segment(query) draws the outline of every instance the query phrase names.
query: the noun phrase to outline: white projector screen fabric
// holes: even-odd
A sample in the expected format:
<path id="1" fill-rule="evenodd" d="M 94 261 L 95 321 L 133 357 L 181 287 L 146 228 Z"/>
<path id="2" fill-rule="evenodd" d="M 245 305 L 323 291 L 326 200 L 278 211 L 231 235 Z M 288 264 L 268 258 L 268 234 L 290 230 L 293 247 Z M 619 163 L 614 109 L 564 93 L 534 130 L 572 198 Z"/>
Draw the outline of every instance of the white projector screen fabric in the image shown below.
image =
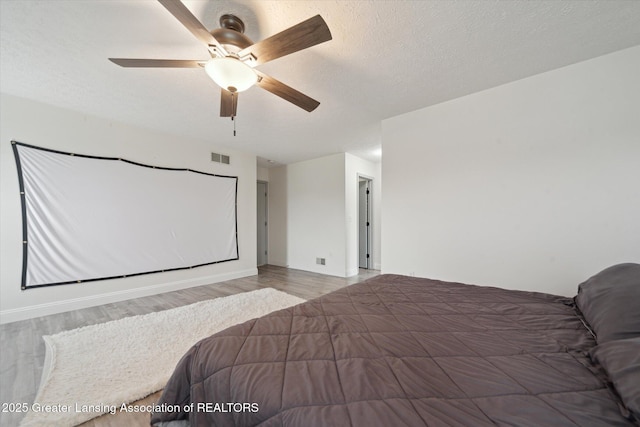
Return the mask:
<path id="1" fill-rule="evenodd" d="M 191 170 L 154 167 L 121 159 L 79 155 L 41 148 L 12 141 L 19 176 L 23 221 L 23 266 L 22 289 L 120 277 L 195 267 L 238 259 L 237 230 L 237 177 L 215 175 Z"/>

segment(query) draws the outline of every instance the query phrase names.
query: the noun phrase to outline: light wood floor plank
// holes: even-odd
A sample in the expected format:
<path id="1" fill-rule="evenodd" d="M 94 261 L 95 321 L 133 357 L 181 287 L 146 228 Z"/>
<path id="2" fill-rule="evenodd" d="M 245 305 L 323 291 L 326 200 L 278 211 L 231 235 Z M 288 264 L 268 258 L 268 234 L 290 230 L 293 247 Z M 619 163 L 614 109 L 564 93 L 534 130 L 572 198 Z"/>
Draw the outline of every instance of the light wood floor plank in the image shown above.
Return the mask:
<path id="1" fill-rule="evenodd" d="M 373 270 L 361 270 L 357 276 L 346 278 L 330 276 L 273 266 L 260 266 L 258 275 L 146 297 L 27 320 L 0 325 L 0 401 L 8 403 L 33 403 L 39 384 L 45 356 L 45 346 L 41 336 L 55 334 L 62 331 L 136 315 L 169 309 L 205 300 L 263 288 L 271 287 L 308 300 L 379 274 Z M 149 414 L 108 414 L 83 424 L 84 427 L 105 427 L 126 425 L 132 427 L 149 425 Z M 19 413 L 0 413 L 0 426 L 17 426 L 24 415 Z M 160 397 L 158 392 L 137 403 L 153 403 Z"/>

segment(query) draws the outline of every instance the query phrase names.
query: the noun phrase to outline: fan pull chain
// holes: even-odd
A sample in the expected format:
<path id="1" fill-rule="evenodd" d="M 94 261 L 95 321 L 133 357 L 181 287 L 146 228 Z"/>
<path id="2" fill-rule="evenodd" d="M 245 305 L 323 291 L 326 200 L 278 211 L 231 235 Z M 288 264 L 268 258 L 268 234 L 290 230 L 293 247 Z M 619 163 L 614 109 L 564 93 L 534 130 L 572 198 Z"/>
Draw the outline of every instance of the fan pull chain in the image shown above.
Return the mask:
<path id="1" fill-rule="evenodd" d="M 231 119 L 233 122 L 233 135 L 235 138 L 236 134 L 236 123 L 235 116 L 237 105 L 237 94 L 235 88 L 229 88 L 233 90 L 231 90 L 232 108 L 232 112 Z"/>

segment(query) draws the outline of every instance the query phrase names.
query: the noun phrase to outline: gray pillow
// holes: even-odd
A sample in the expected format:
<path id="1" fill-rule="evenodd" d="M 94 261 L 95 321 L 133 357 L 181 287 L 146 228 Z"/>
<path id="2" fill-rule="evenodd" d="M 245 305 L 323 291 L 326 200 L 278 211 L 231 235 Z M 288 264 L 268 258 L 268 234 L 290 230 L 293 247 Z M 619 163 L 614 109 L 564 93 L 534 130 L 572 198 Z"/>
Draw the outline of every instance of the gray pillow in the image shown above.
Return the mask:
<path id="1" fill-rule="evenodd" d="M 575 302 L 594 333 L 598 344 L 613 340 L 640 337 L 640 264 L 626 263 L 612 266 L 602 271 L 579 285 L 578 292 Z"/>
<path id="2" fill-rule="evenodd" d="M 610 380 L 627 409 L 632 412 L 637 420 L 640 420 L 640 337 L 635 338 L 610 341 L 606 343 L 598 345 L 591 350 L 590 355 L 593 361 L 601 365 L 607 373 Z"/>

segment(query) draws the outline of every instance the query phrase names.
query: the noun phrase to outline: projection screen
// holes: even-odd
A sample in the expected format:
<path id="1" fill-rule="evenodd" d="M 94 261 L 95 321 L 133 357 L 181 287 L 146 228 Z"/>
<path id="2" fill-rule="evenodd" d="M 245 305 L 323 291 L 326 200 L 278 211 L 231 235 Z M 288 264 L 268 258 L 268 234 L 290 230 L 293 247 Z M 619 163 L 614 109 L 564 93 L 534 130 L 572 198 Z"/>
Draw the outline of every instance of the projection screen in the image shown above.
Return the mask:
<path id="1" fill-rule="evenodd" d="M 22 289 L 106 279 L 196 267 L 238 259 L 237 226 L 237 177 L 216 175 L 187 169 L 176 169 L 151 166 L 120 159 L 81 155 L 52 150 L 12 141 L 18 172 L 22 206 L 23 230 L 23 262 Z"/>

